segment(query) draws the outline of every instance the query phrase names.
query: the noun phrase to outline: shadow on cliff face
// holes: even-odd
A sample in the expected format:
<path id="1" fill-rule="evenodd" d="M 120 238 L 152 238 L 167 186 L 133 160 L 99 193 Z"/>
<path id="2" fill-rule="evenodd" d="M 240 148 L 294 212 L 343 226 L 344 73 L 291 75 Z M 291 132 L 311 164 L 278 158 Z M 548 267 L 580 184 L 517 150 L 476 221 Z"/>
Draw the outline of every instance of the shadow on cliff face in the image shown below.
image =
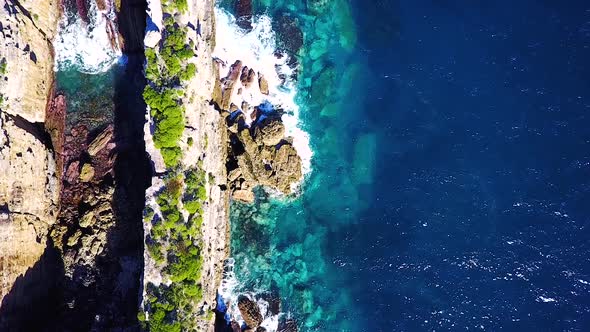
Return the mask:
<path id="1" fill-rule="evenodd" d="M 104 322 L 93 322 L 93 329 L 99 331 L 122 329 L 133 331 L 139 330 L 137 315 L 143 287 L 142 283 L 143 267 L 143 211 L 145 203 L 145 190 L 149 187 L 151 180 L 151 166 L 145 147 L 143 128 L 145 120 L 146 105 L 143 100 L 142 93 L 146 83 L 142 72 L 144 59 L 143 48 L 143 39 L 146 21 L 146 0 L 123 0 L 118 18 L 120 31 L 125 41 L 124 53 L 127 58 L 127 64 L 115 82 L 114 111 L 114 139 L 117 144 L 117 155 L 114 167 L 115 190 L 112 203 L 115 219 L 114 225 L 108 230 L 106 251 L 96 260 L 101 274 L 97 276 L 96 300 L 102 306 L 96 311 L 104 313 Z"/>
<path id="2" fill-rule="evenodd" d="M 49 238 L 46 248 L 39 261 L 22 276 L 18 277 L 9 293 L 4 297 L 0 306 L 0 331 L 54 331 L 47 326 L 55 326 L 56 320 L 62 308 L 63 302 L 62 286 L 64 279 L 64 266 L 60 253 Z"/>
<path id="3" fill-rule="evenodd" d="M 128 61 L 114 81 L 113 118 L 111 114 L 102 114 L 100 129 L 81 136 L 80 145 L 74 141 L 68 142 L 75 152 L 66 163 L 66 168 L 78 161 L 80 165 L 89 163 L 85 136 L 92 140 L 103 128 L 112 124 L 113 140 L 116 144 L 113 172 L 100 179 L 98 174 L 105 173 L 94 163 L 97 174 L 93 181 L 80 184 L 77 173 L 73 179 L 61 180 L 76 184 L 68 188 L 69 199 L 61 198 L 60 215 L 41 259 L 15 282 L 10 292 L 4 298 L 0 307 L 0 331 L 139 331 L 137 315 L 142 292 L 143 258 L 143 221 L 142 214 L 145 202 L 145 191 L 150 184 L 151 169 L 143 138 L 143 129 L 146 107 L 142 97 L 145 82 L 142 71 L 144 59 L 143 43 L 146 15 L 146 0 L 122 0 L 119 18 L 120 31 L 125 43 L 124 53 Z M 100 211 L 92 211 L 90 205 L 83 201 L 76 204 L 68 204 L 80 201 L 77 197 L 90 197 L 110 195 L 109 191 L 112 195 L 109 200 L 113 213 L 112 220 L 97 228 L 82 225 L 83 217 L 90 212 L 96 212 L 96 220 L 101 220 Z M 94 251 L 94 242 L 87 243 L 82 240 L 89 235 L 98 236 L 97 232 L 105 232 L 104 250 L 96 255 L 87 256 L 95 261 L 77 260 L 81 252 Z M 61 238 L 70 240 L 77 235 L 81 241 L 60 241 L 61 245 L 54 244 L 52 238 Z M 70 128 L 60 127 L 71 136 Z"/>

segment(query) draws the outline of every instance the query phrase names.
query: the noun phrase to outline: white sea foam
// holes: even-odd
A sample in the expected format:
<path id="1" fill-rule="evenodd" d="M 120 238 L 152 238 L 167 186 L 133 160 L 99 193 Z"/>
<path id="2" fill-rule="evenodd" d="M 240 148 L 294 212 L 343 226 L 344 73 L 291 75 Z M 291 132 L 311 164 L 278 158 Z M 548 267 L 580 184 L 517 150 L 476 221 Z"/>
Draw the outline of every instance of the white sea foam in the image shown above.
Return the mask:
<path id="1" fill-rule="evenodd" d="M 269 95 L 263 95 L 257 87 L 256 81 L 251 88 L 242 88 L 242 93 L 238 94 L 238 87 L 242 87 L 239 82 L 230 100 L 240 108 L 243 100 L 252 106 L 257 106 L 266 101 L 270 102 L 274 107 L 283 109 L 286 113 L 282 118 L 286 128 L 286 134 L 294 138 L 293 145 L 302 159 L 303 174 L 307 174 L 311 169 L 311 162 L 312 152 L 309 142 L 309 135 L 301 127 L 301 122 L 299 116 L 299 106 L 295 103 L 296 89 L 296 83 L 288 79 L 284 81 L 281 76 L 289 78 L 294 71 L 287 65 L 288 57 L 285 53 L 279 60 L 276 55 L 276 43 L 275 34 L 272 28 L 271 18 L 265 15 L 254 17 L 252 30 L 248 32 L 238 27 L 235 17 L 223 9 L 215 8 L 216 22 L 216 45 L 213 56 L 218 59 L 222 60 L 225 65 L 219 74 L 223 77 L 228 73 L 230 65 L 237 60 L 241 60 L 243 65 L 263 74 L 269 85 Z M 250 115 L 247 110 L 243 110 L 246 114 L 246 119 L 250 122 Z"/>
<path id="2" fill-rule="evenodd" d="M 109 28 L 112 32 L 113 38 L 117 41 L 118 35 L 114 23 L 115 13 L 110 5 L 110 10 L 104 11 L 98 10 L 95 1 L 91 1 L 88 13 L 88 18 L 89 22 L 87 23 L 78 15 L 69 19 L 65 13 L 60 22 L 58 32 L 53 43 L 55 50 L 55 71 L 63 70 L 72 68 L 84 73 L 93 74 L 104 72 L 117 62 L 122 54 L 117 44 L 113 47 L 109 33 Z"/>

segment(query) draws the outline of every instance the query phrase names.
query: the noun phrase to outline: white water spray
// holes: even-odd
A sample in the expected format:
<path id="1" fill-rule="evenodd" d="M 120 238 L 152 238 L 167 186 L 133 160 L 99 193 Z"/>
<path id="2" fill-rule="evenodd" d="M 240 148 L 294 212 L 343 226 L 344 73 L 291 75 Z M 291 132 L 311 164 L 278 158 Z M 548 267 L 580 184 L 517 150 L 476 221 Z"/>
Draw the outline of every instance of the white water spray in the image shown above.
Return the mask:
<path id="1" fill-rule="evenodd" d="M 74 19 L 68 20 L 67 13 L 62 18 L 59 25 L 58 32 L 53 43 L 55 50 L 55 71 L 70 69 L 74 69 L 82 73 L 95 74 L 107 71 L 111 66 L 117 63 L 122 54 L 119 48 L 118 32 L 114 23 L 116 14 L 111 3 L 105 10 L 99 10 L 95 1 L 91 0 L 88 12 L 88 24 L 80 16 L 76 14 Z"/>

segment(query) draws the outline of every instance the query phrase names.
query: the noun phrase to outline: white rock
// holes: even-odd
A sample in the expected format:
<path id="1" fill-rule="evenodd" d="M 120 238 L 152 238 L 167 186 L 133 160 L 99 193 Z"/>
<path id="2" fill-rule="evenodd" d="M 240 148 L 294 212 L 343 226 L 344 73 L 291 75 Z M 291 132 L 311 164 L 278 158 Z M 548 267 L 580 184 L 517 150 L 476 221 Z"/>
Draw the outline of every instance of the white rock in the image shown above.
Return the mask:
<path id="1" fill-rule="evenodd" d="M 146 47 L 152 48 L 156 47 L 161 39 L 161 34 L 159 31 L 151 30 L 146 32 L 146 34 L 144 38 L 144 43 Z"/>

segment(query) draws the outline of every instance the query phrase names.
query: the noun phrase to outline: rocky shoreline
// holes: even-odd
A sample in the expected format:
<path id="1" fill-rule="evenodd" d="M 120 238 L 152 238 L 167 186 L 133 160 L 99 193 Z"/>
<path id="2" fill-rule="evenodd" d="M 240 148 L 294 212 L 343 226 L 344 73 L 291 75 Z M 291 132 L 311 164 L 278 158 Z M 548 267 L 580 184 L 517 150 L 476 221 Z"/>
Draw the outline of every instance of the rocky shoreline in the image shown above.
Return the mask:
<path id="1" fill-rule="evenodd" d="M 289 195 L 302 177 L 301 160 L 281 120 L 282 113 L 271 104 L 249 105 L 245 102 L 235 103 L 242 92 L 269 95 L 269 83 L 260 69 L 250 68 L 237 59 L 231 68 L 213 59 L 215 36 L 214 0 L 188 1 L 186 12 L 177 16 L 177 25 L 189 27 L 186 44 L 193 47 L 194 56 L 189 60 L 196 68 L 195 75 L 183 84 L 184 129 L 178 143 L 182 156 L 178 168 L 172 170 L 167 166 L 154 138 L 155 118 L 147 111 L 141 94 L 145 85 L 143 51 L 157 46 L 164 34 L 162 3 L 156 0 L 99 1 L 92 5 L 104 11 L 112 6 L 116 16 L 105 26 L 114 51 L 122 50 L 127 60 L 124 71 L 116 74 L 112 89 L 84 97 L 91 106 L 78 113 L 71 109 L 70 96 L 55 84 L 53 43 L 62 11 L 60 0 L 34 6 L 16 1 L 0 0 L 0 43 L 0 164 L 4 171 L 0 176 L 0 328 L 36 330 L 43 326 L 61 330 L 140 329 L 144 318 L 142 312 L 151 293 L 150 287 L 169 283 L 169 268 L 153 257 L 153 228 L 166 216 L 161 207 L 161 194 L 169 189 L 171 174 L 182 174 L 187 182 L 197 169 L 206 195 L 198 208 L 199 234 L 194 240 L 200 250 L 198 282 L 200 295 L 192 300 L 191 325 L 200 331 L 213 331 L 217 296 L 230 243 L 229 211 L 230 201 L 255 202 L 254 188 L 261 186 Z M 180 207 L 183 220 L 194 223 L 195 215 L 185 198 L 190 188 L 185 183 Z M 87 21 L 91 5 L 84 1 L 68 4 Z M 241 9 L 244 27 L 251 26 L 251 4 Z M 256 312 L 244 297 L 241 302 L 245 311 Z M 43 319 L 36 321 L 26 319 L 31 313 Z"/>

